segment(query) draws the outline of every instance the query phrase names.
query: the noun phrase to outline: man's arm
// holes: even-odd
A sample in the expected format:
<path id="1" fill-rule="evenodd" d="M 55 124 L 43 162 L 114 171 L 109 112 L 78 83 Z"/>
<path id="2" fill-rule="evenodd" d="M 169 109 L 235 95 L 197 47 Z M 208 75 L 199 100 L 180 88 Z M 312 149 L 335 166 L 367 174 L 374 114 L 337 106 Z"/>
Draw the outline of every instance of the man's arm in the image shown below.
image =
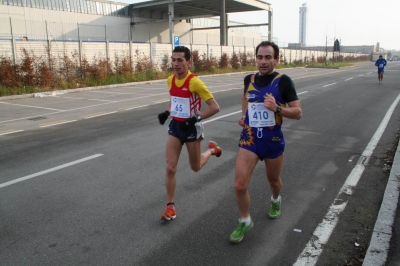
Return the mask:
<path id="1" fill-rule="evenodd" d="M 217 102 L 214 98 L 212 98 L 208 100 L 207 99 L 206 103 L 208 106 L 205 110 L 201 112 L 201 115 L 202 119 L 205 119 L 210 117 L 219 112 L 220 108 Z"/>
<path id="2" fill-rule="evenodd" d="M 281 109 L 280 114 L 283 118 L 284 117 L 291 119 L 300 119 L 302 116 L 302 111 L 301 107 L 300 102 L 299 100 L 295 100 L 290 102 L 289 102 L 284 106 L 281 105 Z M 264 101 L 264 106 L 269 110 L 275 112 L 279 111 L 278 110 L 278 104 L 275 99 L 271 94 L 267 94 Z"/>
<path id="3" fill-rule="evenodd" d="M 242 115 L 240 119 L 238 120 L 238 124 L 242 127 L 244 127 L 245 123 L 244 122 L 246 114 L 247 108 L 247 100 L 245 94 L 243 94 L 242 99 L 242 104 L 241 102 L 242 108 Z"/>
<path id="4" fill-rule="evenodd" d="M 286 107 L 282 107 L 280 112 L 281 116 L 286 117 L 292 119 L 297 119 L 297 120 L 301 119 L 302 115 L 302 110 L 301 105 L 299 100 L 295 100 L 297 101 L 288 102 Z"/>
<path id="5" fill-rule="evenodd" d="M 244 117 L 246 115 L 247 107 L 247 101 L 246 96 L 247 95 L 243 94 L 241 103 L 242 109 L 242 116 Z"/>

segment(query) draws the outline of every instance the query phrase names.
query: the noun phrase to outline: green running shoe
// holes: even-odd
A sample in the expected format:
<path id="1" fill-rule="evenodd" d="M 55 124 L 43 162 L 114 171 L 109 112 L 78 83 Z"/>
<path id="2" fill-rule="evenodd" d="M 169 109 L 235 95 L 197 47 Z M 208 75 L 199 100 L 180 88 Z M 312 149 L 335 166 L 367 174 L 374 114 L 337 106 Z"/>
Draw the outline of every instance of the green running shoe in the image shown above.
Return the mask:
<path id="1" fill-rule="evenodd" d="M 279 201 L 275 203 L 272 200 L 271 203 L 269 213 L 269 218 L 273 219 L 278 218 L 281 214 L 281 204 L 282 200 L 280 196 L 279 197 Z"/>
<path id="2" fill-rule="evenodd" d="M 238 226 L 233 232 L 230 236 L 230 241 L 233 243 L 238 243 L 243 239 L 245 232 L 252 228 L 254 224 L 253 220 L 252 219 L 250 223 L 247 227 L 245 224 L 245 222 L 240 222 L 240 220 L 239 219 L 239 224 Z"/>

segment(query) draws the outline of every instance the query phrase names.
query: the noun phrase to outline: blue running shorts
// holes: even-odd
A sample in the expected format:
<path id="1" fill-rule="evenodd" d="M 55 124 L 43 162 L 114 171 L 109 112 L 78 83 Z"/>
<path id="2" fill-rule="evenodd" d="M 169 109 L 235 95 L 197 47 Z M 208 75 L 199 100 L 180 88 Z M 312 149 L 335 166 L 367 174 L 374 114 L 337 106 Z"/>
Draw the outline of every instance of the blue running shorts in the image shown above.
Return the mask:
<path id="1" fill-rule="evenodd" d="M 256 154 L 262 162 L 266 158 L 270 159 L 274 159 L 278 157 L 283 154 L 285 147 L 285 143 L 282 131 L 272 131 L 268 128 L 252 128 L 246 125 L 242 131 L 240 137 L 239 143 L 239 147 L 250 151 Z"/>
<path id="2" fill-rule="evenodd" d="M 204 139 L 204 127 L 202 123 L 200 122 L 195 123 L 195 124 L 186 131 L 182 131 L 180 128 L 180 124 L 184 122 L 180 122 L 173 119 L 172 118 L 168 126 L 168 131 L 169 135 L 171 135 L 179 139 L 180 140 L 182 145 L 186 142 L 193 142 L 199 139 L 200 138 Z"/>

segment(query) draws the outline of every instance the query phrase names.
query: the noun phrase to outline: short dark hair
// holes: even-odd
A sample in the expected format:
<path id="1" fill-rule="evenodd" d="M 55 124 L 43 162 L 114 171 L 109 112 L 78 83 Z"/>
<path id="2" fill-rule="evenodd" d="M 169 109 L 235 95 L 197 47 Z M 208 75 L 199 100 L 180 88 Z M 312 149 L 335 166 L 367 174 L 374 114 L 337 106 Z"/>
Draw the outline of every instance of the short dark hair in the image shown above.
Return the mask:
<path id="1" fill-rule="evenodd" d="M 174 52 L 183 52 L 184 54 L 185 59 L 188 61 L 190 60 L 191 56 L 191 54 L 190 49 L 184 46 L 176 46 L 173 51 Z"/>
<path id="2" fill-rule="evenodd" d="M 384 57 L 381 55 L 379 55 L 379 57 Z"/>
<path id="3" fill-rule="evenodd" d="M 272 46 L 274 50 L 274 59 L 277 59 L 279 56 L 279 49 L 278 45 L 273 42 L 267 41 L 262 41 L 256 48 L 256 56 L 257 56 L 259 48 L 262 47 Z"/>

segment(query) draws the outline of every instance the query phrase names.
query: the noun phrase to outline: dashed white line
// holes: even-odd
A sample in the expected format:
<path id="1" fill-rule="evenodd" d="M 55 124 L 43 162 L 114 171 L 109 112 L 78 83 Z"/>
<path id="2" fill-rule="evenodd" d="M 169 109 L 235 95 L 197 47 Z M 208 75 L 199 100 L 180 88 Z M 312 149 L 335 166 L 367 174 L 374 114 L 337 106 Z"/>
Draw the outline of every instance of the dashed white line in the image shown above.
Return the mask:
<path id="1" fill-rule="evenodd" d="M 52 172 L 71 166 L 86 161 L 105 155 L 103 154 L 97 154 L 87 157 L 68 163 L 46 170 L 33 174 L 23 177 L 19 178 L 3 183 L 0 184 L 0 188 L 6 187 L 11 185 L 17 183 L 36 177 Z"/>
<path id="2" fill-rule="evenodd" d="M 23 130 L 12 130 L 14 131 L 9 131 L 0 133 L 0 137 L 2 135 L 6 135 L 10 134 L 25 131 Z"/>
<path id="3" fill-rule="evenodd" d="M 52 108 L 41 107 L 35 106 L 26 105 L 11 103 L 4 102 L 0 102 L 0 104 L 5 104 L 19 106 L 34 108 L 41 109 L 52 110 L 60 112 L 64 112 L 65 110 L 56 109 Z"/>
<path id="4" fill-rule="evenodd" d="M 76 120 L 71 120 L 69 121 L 63 121 L 50 124 L 41 125 L 38 127 L 49 127 L 57 125 L 69 123 L 78 121 Z"/>
<path id="5" fill-rule="evenodd" d="M 113 111 L 113 112 L 104 113 L 100 114 L 96 114 L 91 116 L 84 117 L 84 119 L 87 119 L 97 117 L 106 115 L 110 114 L 117 113 L 117 111 Z"/>
<path id="6" fill-rule="evenodd" d="M 322 86 L 325 87 L 326 87 L 337 84 L 336 82 L 334 83 L 329 84 Z"/>
<path id="7" fill-rule="evenodd" d="M 126 110 L 130 110 L 134 109 L 149 106 L 147 105 L 140 105 L 138 106 L 134 106 L 121 108 L 119 109 Z"/>

